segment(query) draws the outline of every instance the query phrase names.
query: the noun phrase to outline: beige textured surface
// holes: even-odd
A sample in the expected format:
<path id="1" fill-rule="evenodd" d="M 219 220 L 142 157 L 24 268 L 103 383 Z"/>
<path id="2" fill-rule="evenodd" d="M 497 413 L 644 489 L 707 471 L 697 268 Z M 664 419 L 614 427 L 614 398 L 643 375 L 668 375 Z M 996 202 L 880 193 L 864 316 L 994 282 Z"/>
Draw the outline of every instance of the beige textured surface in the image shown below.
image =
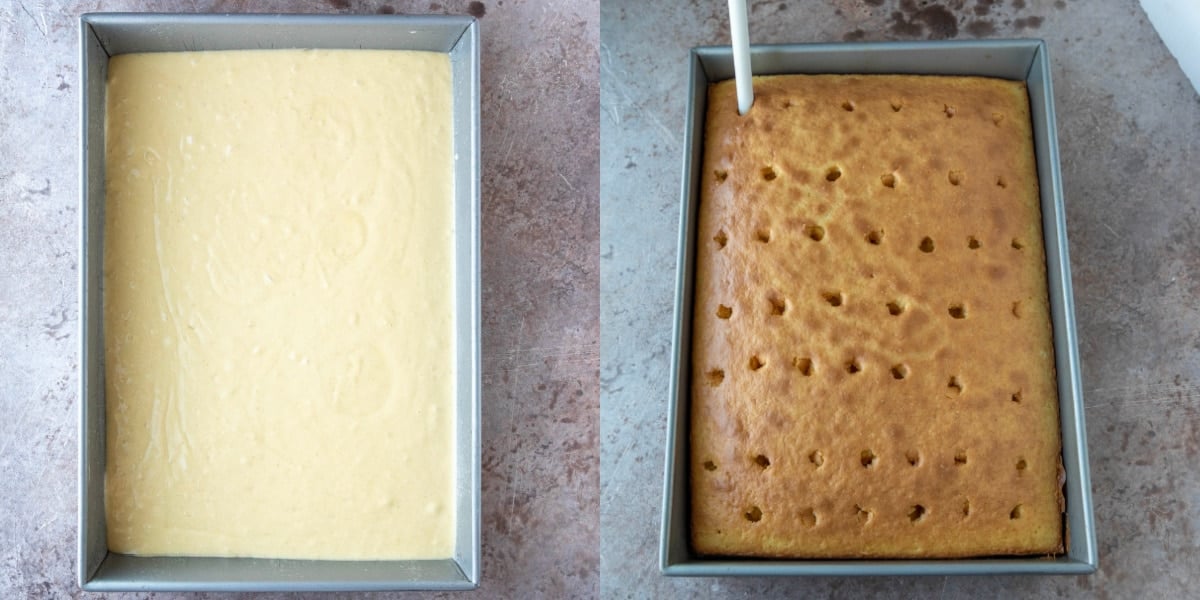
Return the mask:
<path id="1" fill-rule="evenodd" d="M 755 79 L 756 105 L 745 118 L 737 115 L 732 81 L 711 87 L 697 243 L 692 418 L 693 541 L 697 551 L 712 554 L 824 557 L 913 557 L 1051 553 L 1061 548 L 1060 448 L 1041 230 L 1027 101 L 1023 84 L 984 79 L 911 77 L 791 76 Z"/>
<path id="2" fill-rule="evenodd" d="M 108 69 L 104 284 L 107 449 L 105 510 L 109 549 L 127 554 L 332 559 L 407 559 L 452 557 L 455 545 L 454 198 L 450 62 L 446 54 L 360 50 L 255 50 L 129 54 L 111 58 Z"/>

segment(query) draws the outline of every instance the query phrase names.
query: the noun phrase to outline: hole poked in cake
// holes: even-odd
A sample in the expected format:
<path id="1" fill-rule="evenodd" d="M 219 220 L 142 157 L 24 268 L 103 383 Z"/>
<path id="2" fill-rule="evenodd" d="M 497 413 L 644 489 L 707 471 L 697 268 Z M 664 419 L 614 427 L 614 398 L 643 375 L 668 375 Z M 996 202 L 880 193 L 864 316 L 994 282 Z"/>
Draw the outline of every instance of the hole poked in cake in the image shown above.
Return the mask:
<path id="1" fill-rule="evenodd" d="M 768 296 L 769 312 L 771 316 L 783 316 L 787 309 L 787 302 L 784 298 L 776 296 Z"/>
<path id="2" fill-rule="evenodd" d="M 967 454 L 965 450 L 958 450 L 955 455 L 954 460 L 955 466 L 965 466 L 968 461 Z"/>
<path id="3" fill-rule="evenodd" d="M 876 454 L 871 450 L 867 449 L 860 452 L 860 463 L 865 468 L 871 468 L 875 465 L 877 458 Z"/>
<path id="4" fill-rule="evenodd" d="M 955 107 L 951 106 L 947 104 L 944 104 L 944 109 L 943 111 L 947 118 L 953 118 L 957 112 Z"/>
<path id="5" fill-rule="evenodd" d="M 969 499 L 964 499 L 962 506 L 962 516 L 965 518 L 969 516 L 971 511 L 971 507 Z"/>
<path id="6" fill-rule="evenodd" d="M 1027 461 L 1023 458 L 1019 458 L 1015 465 L 1017 472 L 1024 472 L 1027 468 Z"/>
<path id="7" fill-rule="evenodd" d="M 715 181 L 718 185 L 724 183 L 728 176 L 728 172 L 724 170 L 715 170 L 713 171 Z"/>
<path id="8" fill-rule="evenodd" d="M 968 237 L 968 241 L 967 244 L 969 249 L 975 250 L 980 248 L 982 244 L 974 235 Z"/>
<path id="9" fill-rule="evenodd" d="M 845 299 L 843 293 L 836 291 L 826 291 L 822 293 L 822 297 L 831 307 L 839 307 L 843 305 Z"/>
<path id="10" fill-rule="evenodd" d="M 994 125 L 999 126 L 1004 119 L 1004 114 L 997 112 L 993 112 L 991 116 Z"/>
<path id="11" fill-rule="evenodd" d="M 873 516 L 873 511 L 864 508 L 858 504 L 854 504 L 854 515 L 860 525 L 865 525 L 870 522 Z"/>
<path id="12" fill-rule="evenodd" d="M 717 471 L 717 466 L 712 460 L 708 460 L 703 463 L 703 468 L 707 471 Z"/>
<path id="13" fill-rule="evenodd" d="M 721 229 L 712 239 L 717 245 L 718 249 L 723 249 L 726 245 L 728 241 L 728 237 L 726 233 Z"/>
<path id="14" fill-rule="evenodd" d="M 761 469 L 765 469 L 771 465 L 771 462 L 768 457 L 762 454 L 758 454 L 753 458 L 754 463 Z"/>
<path id="15" fill-rule="evenodd" d="M 894 99 L 890 101 L 890 105 L 894 113 L 895 112 L 900 112 L 904 106 L 903 101 L 898 99 Z"/>
<path id="16" fill-rule="evenodd" d="M 1011 243 L 1012 249 L 1020 250 L 1024 248 L 1024 244 L 1021 240 L 1017 238 L 1013 238 Z"/>
<path id="17" fill-rule="evenodd" d="M 923 505 L 917 504 L 912 506 L 911 506 L 907 513 L 910 522 L 916 523 L 922 521 L 927 513 L 926 509 Z"/>
<path id="18" fill-rule="evenodd" d="M 996 176 L 996 186 L 1002 188 L 1007 188 L 1007 184 L 1006 179 L 1002 176 Z"/>
<path id="19" fill-rule="evenodd" d="M 819 450 L 815 450 L 809 454 L 809 460 L 814 466 L 819 468 L 823 465 L 824 461 L 823 453 Z"/>
<path id="20" fill-rule="evenodd" d="M 745 511 L 743 515 L 746 520 L 752 522 L 757 522 L 761 521 L 763 514 L 760 508 L 756 506 L 752 506 Z"/>
<path id="21" fill-rule="evenodd" d="M 770 166 L 765 166 L 759 171 L 764 181 L 772 181 L 777 178 L 777 174 L 774 169 Z"/>
<path id="22" fill-rule="evenodd" d="M 761 369 L 767 365 L 765 359 L 761 358 L 756 354 L 749 359 L 748 364 L 749 368 L 753 371 L 757 371 Z"/>
<path id="23" fill-rule="evenodd" d="M 841 104 L 842 109 L 848 112 L 852 112 L 856 109 L 856 105 L 853 101 L 847 100 Z"/>
<path id="24" fill-rule="evenodd" d="M 1020 519 L 1023 515 L 1023 504 L 1016 504 L 1012 509 L 1009 514 L 1010 520 L 1015 520 Z"/>
<path id="25" fill-rule="evenodd" d="M 881 183 L 884 187 L 891 188 L 895 188 L 896 182 L 896 178 L 893 173 L 889 173 L 881 176 Z"/>
<path id="26" fill-rule="evenodd" d="M 891 367 L 890 371 L 893 378 L 897 380 L 904 380 L 909 374 L 909 367 L 904 364 L 896 364 Z"/>
<path id="27" fill-rule="evenodd" d="M 948 180 L 951 185 L 958 186 L 964 181 L 965 177 L 964 173 L 962 171 L 952 170 L 948 172 Z"/>
<path id="28" fill-rule="evenodd" d="M 805 509 L 800 512 L 799 517 L 800 523 L 807 528 L 812 528 L 816 526 L 817 522 L 817 516 L 813 508 L 810 507 Z"/>
<path id="29" fill-rule="evenodd" d="M 762 243 L 769 243 L 771 239 L 772 235 L 770 228 L 763 227 L 756 230 L 755 237 L 756 235 L 756 240 Z"/>
<path id="30" fill-rule="evenodd" d="M 805 234 L 812 240 L 818 242 L 822 241 L 825 236 L 825 229 L 819 225 L 815 224 L 810 224 L 805 227 Z"/>
<path id="31" fill-rule="evenodd" d="M 729 319 L 733 313 L 732 308 L 721 304 L 717 307 L 716 316 L 720 319 Z"/>
<path id="32" fill-rule="evenodd" d="M 811 358 L 805 357 L 795 357 L 792 362 L 793 366 L 797 368 L 803 376 L 808 377 L 813 375 L 814 371 L 814 363 Z"/>
<path id="33" fill-rule="evenodd" d="M 1013 301 L 1011 308 L 1011 314 L 1016 318 L 1020 319 L 1022 315 L 1021 316 L 1022 308 L 1021 301 Z"/>
<path id="34" fill-rule="evenodd" d="M 948 314 L 954 319 L 965 319 L 967 315 L 967 311 L 965 305 L 960 303 L 950 304 L 948 308 Z"/>
<path id="35" fill-rule="evenodd" d="M 848 374 L 852 375 L 860 373 L 862 370 L 862 365 L 857 358 L 853 358 L 846 363 L 845 368 Z"/>
<path id="36" fill-rule="evenodd" d="M 841 177 L 842 173 L 841 169 L 837 166 L 831 166 L 826 169 L 825 176 L 826 181 L 831 182 L 837 181 Z"/>
<path id="37" fill-rule="evenodd" d="M 948 392 L 953 396 L 960 395 L 963 391 L 963 385 L 958 376 L 950 376 L 947 386 Z"/>
<path id="38" fill-rule="evenodd" d="M 866 240 L 872 245 L 880 245 L 882 241 L 884 233 L 882 229 L 870 231 L 866 236 Z"/>
<path id="39" fill-rule="evenodd" d="M 723 381 L 725 377 L 725 372 L 721 369 L 711 369 L 705 373 L 706 382 L 711 386 L 719 386 Z"/>
<path id="40" fill-rule="evenodd" d="M 926 236 L 920 242 L 918 247 L 922 252 L 927 253 L 932 253 L 935 248 L 934 242 L 930 237 Z"/>
<path id="41" fill-rule="evenodd" d="M 1022 401 L 1022 391 L 1017 391 L 1011 395 L 1011 402 L 1020 404 Z"/>
<path id="42" fill-rule="evenodd" d="M 899 300 L 895 300 L 887 303 L 887 307 L 888 311 L 891 316 L 898 316 L 902 314 L 906 309 L 906 305 Z"/>
<path id="43" fill-rule="evenodd" d="M 909 465 L 914 467 L 919 466 L 921 461 L 921 457 L 919 452 L 914 450 L 910 450 L 905 452 L 905 458 Z"/>

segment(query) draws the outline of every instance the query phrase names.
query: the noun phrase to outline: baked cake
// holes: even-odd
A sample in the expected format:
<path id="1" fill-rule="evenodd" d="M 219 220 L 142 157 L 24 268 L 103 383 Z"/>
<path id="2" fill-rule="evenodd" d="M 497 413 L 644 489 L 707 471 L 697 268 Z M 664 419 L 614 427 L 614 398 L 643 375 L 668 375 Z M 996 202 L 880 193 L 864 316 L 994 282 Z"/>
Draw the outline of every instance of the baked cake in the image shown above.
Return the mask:
<path id="1" fill-rule="evenodd" d="M 690 463 L 693 548 L 702 555 L 808 558 L 918 558 L 1051 554 L 1063 551 L 1061 444 L 1038 188 L 1027 94 L 1023 82 L 971 77 L 799 75 L 754 78 L 755 104 L 746 116 L 738 116 L 734 81 L 717 82 L 709 91 L 696 246 Z"/>

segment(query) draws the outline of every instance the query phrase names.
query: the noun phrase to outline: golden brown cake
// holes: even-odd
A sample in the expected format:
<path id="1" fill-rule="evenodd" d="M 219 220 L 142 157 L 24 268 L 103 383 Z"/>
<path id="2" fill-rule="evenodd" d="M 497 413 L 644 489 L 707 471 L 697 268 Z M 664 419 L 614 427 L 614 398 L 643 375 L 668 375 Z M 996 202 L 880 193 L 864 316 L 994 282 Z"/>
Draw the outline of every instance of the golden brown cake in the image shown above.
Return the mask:
<path id="1" fill-rule="evenodd" d="M 748 115 L 738 116 L 733 80 L 715 84 L 709 90 L 695 269 L 691 426 L 692 543 L 698 554 L 799 558 L 938 557 L 1051 554 L 1063 551 L 1061 445 L 1038 189 L 1027 95 L 1022 82 L 967 77 L 822 75 L 755 77 L 755 103 Z"/>

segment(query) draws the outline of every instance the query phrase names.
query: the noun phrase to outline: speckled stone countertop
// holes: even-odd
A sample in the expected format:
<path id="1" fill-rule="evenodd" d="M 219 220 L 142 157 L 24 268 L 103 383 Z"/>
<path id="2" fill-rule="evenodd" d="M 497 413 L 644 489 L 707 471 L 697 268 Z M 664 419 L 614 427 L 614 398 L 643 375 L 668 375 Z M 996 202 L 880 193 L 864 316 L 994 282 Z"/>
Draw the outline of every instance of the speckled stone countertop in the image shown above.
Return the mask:
<path id="1" fill-rule="evenodd" d="M 468 597 L 594 597 L 598 592 L 598 269 L 599 173 L 598 5 L 594 0 L 374 1 L 327 0 L 322 2 L 180 0 L 174 1 L 49 2 L 0 2 L 0 468 L 0 598 L 62 598 L 81 594 L 75 582 L 79 340 L 78 271 L 78 14 L 95 11 L 425 13 L 470 14 L 480 18 L 482 39 L 483 474 L 482 585 Z"/>
<path id="2" fill-rule="evenodd" d="M 751 2 L 750 29 L 752 43 L 999 37 L 1045 38 L 1051 55 L 1082 364 L 1100 566 L 1095 575 L 1074 577 L 984 577 L 760 579 L 664 578 L 657 571 L 668 380 L 688 51 L 694 45 L 728 44 L 726 3 L 618 1 L 601 2 L 601 350 L 601 595 L 608 597 L 858 598 L 875 597 L 1194 597 L 1200 580 L 1200 326 L 1200 99 L 1135 2 L 1109 0 L 1092 2 L 1023 0 L 847 0 Z"/>

